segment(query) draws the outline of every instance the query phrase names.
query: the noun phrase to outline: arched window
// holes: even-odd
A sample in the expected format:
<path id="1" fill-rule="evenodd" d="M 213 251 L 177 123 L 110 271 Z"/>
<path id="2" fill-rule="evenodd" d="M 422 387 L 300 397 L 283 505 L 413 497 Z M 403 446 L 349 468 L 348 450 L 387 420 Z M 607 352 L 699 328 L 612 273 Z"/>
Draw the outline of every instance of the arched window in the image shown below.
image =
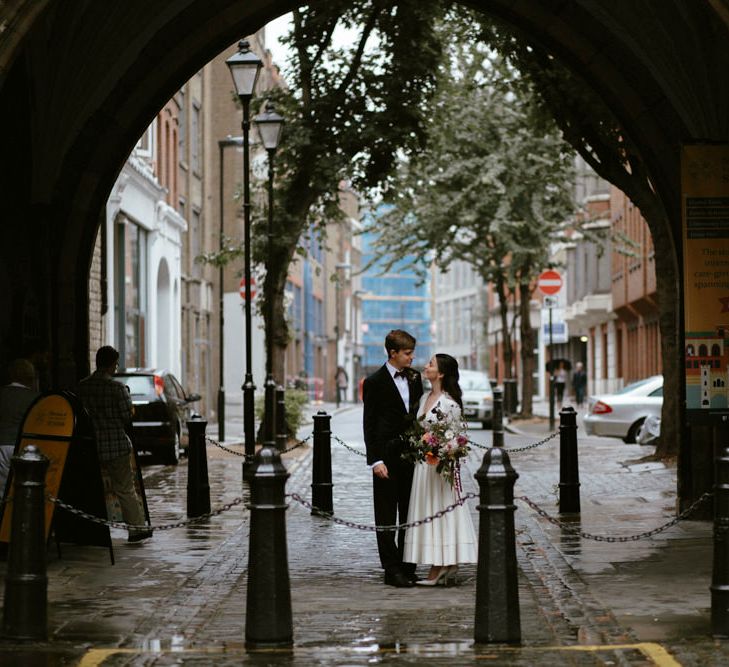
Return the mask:
<path id="1" fill-rule="evenodd" d="M 721 350 L 719 345 L 717 344 L 713 344 L 711 350 L 711 356 L 717 357 L 721 356 Z"/>
<path id="2" fill-rule="evenodd" d="M 708 355 L 708 350 L 706 345 L 705 344 L 701 344 L 698 349 L 698 356 L 703 357 L 709 356 Z"/>
<path id="3" fill-rule="evenodd" d="M 686 348 L 686 356 L 693 356 L 694 354 L 694 347 L 692 344 L 688 344 Z"/>

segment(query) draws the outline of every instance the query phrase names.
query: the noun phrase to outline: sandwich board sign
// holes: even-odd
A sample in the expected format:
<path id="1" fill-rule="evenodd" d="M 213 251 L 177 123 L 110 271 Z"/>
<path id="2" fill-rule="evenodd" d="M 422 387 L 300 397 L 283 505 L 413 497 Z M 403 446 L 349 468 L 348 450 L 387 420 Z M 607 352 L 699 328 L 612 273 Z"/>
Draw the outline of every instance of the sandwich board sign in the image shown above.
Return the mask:
<path id="1" fill-rule="evenodd" d="M 103 482 L 94 440 L 89 423 L 84 426 L 81 406 L 76 396 L 67 392 L 55 392 L 40 396 L 31 406 L 26 414 L 15 445 L 15 455 L 19 455 L 29 445 L 35 445 L 50 461 L 45 480 L 46 495 L 60 498 L 70 505 L 102 519 L 107 517 Z M 106 525 L 91 522 L 62 511 L 55 513 L 55 503 L 47 499 L 45 506 L 45 535 L 47 540 L 53 525 L 56 542 L 69 542 L 112 547 L 110 532 Z M 3 510 L 8 507 L 7 502 L 0 510 L 0 542 L 10 542 L 12 512 Z M 12 468 L 5 489 L 5 500 L 11 499 L 14 493 Z"/>

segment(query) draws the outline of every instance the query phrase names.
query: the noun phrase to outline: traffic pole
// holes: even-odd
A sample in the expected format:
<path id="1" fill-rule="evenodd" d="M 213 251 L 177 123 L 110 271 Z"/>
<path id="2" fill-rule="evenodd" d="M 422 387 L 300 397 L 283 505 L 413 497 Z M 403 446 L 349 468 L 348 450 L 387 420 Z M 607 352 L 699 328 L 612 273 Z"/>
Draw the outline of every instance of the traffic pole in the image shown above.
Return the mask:
<path id="1" fill-rule="evenodd" d="M 566 406 L 560 412 L 560 471 L 559 494 L 559 513 L 580 513 L 580 488 L 578 458 L 577 425 L 577 412 L 570 406 Z"/>
<path id="2" fill-rule="evenodd" d="M 480 514 L 474 633 L 475 643 L 517 643 L 521 641 L 520 617 L 514 519 L 515 506 L 513 491 L 518 475 L 511 465 L 506 451 L 499 447 L 493 447 L 485 452 L 482 464 L 475 476 L 480 488 L 480 502 L 477 508 Z"/>
<path id="3" fill-rule="evenodd" d="M 320 513 L 333 514 L 333 492 L 331 454 L 331 416 L 320 410 L 314 417 L 312 480 L 312 496 L 313 514 Z"/>

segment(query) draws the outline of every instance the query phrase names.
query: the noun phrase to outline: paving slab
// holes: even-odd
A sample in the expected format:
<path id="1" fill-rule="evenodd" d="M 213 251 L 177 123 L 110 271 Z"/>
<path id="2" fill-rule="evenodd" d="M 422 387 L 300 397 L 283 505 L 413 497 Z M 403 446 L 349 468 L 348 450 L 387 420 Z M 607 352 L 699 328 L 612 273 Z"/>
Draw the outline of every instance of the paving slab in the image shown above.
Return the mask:
<path id="1" fill-rule="evenodd" d="M 0 642 L 0 664 L 84 665 L 261 664 L 311 665 L 426 664 L 572 665 L 727 664 L 729 649 L 707 637 L 712 526 L 703 522 L 683 522 L 662 533 L 637 541 L 610 543 L 592 541 L 581 534 L 624 536 L 648 531 L 672 519 L 675 505 L 675 469 L 630 470 L 621 463 L 635 457 L 636 447 L 588 438 L 580 441 L 582 514 L 554 526 L 518 500 L 516 520 L 522 645 L 474 646 L 475 565 L 462 566 L 457 587 L 398 589 L 383 586 L 373 533 L 341 526 L 314 515 L 292 500 L 286 517 L 295 643 L 292 651 L 246 652 L 244 644 L 249 517 L 241 505 L 194 526 L 159 531 L 145 544 L 127 545 L 123 531 L 112 531 L 117 562 L 112 568 L 105 549 L 64 545 L 61 559 L 49 549 L 49 642 L 32 646 Z M 371 475 L 361 456 L 333 443 L 334 514 L 361 524 L 372 524 Z M 556 517 L 559 461 L 556 440 L 511 457 L 519 475 L 516 490 Z M 144 470 L 154 525 L 175 522 L 185 514 L 186 462 L 175 468 L 155 466 Z M 241 482 L 241 456 L 210 446 L 208 450 L 212 507 L 220 507 L 248 493 Z M 312 460 L 308 443 L 283 457 L 291 475 L 286 490 L 309 498 Z M 333 431 L 355 450 L 362 451 L 360 415 L 355 408 L 336 414 Z M 475 450 L 463 475 L 466 493 L 477 491 L 473 477 L 484 452 Z M 536 424 L 530 435 L 506 435 L 507 450 L 545 435 Z M 487 445 L 491 433 L 475 430 L 472 435 Z M 477 502 L 468 505 L 478 526 Z"/>

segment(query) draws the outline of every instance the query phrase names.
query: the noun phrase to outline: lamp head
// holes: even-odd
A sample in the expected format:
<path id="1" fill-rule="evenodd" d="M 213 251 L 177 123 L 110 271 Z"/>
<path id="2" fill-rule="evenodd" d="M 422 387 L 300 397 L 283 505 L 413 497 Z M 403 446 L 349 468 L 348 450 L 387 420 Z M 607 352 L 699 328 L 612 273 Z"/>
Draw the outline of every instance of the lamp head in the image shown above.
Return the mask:
<path id="1" fill-rule="evenodd" d="M 250 99 L 254 91 L 262 65 L 261 59 L 251 50 L 248 40 L 241 40 L 239 43 L 239 51 L 225 61 L 230 70 L 238 96 L 242 98 Z"/>
<path id="2" fill-rule="evenodd" d="M 268 151 L 275 151 L 278 146 L 282 132 L 284 120 L 275 110 L 274 104 L 269 100 L 266 104 L 264 112 L 258 115 L 253 119 L 261 138 L 262 143 Z"/>

